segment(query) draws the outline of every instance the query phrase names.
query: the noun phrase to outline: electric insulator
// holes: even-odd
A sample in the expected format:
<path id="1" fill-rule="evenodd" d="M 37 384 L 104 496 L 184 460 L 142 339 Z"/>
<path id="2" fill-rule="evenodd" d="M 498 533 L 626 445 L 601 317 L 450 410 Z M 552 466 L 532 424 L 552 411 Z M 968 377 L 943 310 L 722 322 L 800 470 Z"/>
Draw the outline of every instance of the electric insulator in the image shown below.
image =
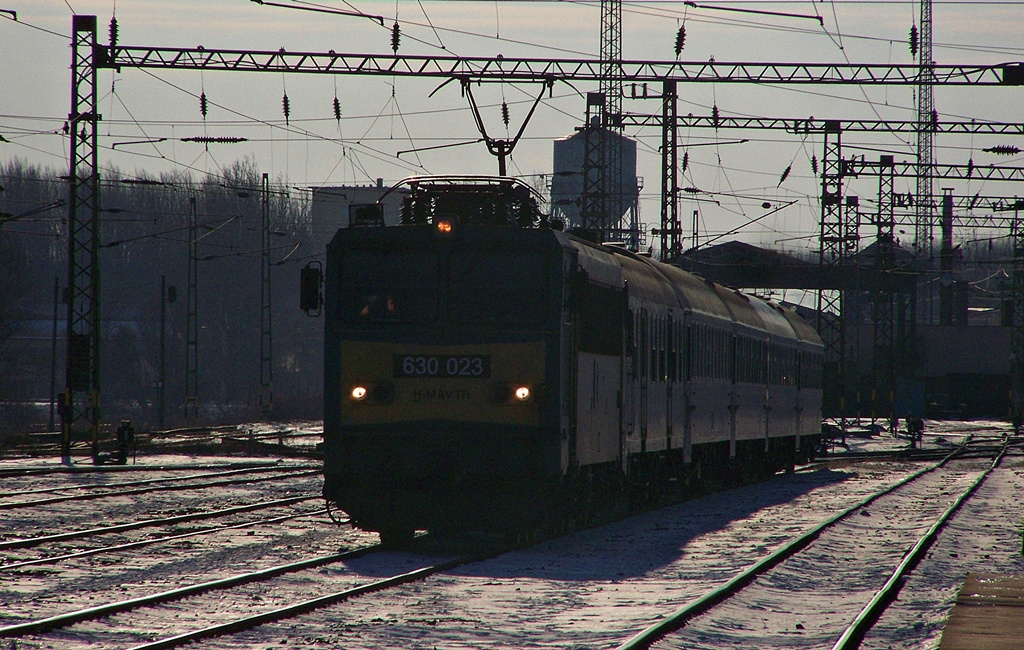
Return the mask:
<path id="1" fill-rule="evenodd" d="M 688 166 L 688 151 L 685 151 L 683 157 L 682 163 L 682 167 L 681 171 L 684 172 L 687 170 Z"/>
<path id="2" fill-rule="evenodd" d="M 339 99 L 335 96 L 333 100 L 333 110 L 336 121 L 340 122 L 341 116 L 341 108 Z"/>
<path id="3" fill-rule="evenodd" d="M 503 101 L 501 108 L 502 118 L 503 122 L 506 127 L 509 125 L 510 121 L 509 109 L 507 103 Z"/>
<path id="4" fill-rule="evenodd" d="M 967 169 L 967 175 L 966 173 L 967 178 L 971 178 L 973 174 L 974 168 L 974 163 L 973 158 L 970 158 L 968 162 Z"/>
<path id="5" fill-rule="evenodd" d="M 787 179 L 791 171 L 792 166 L 791 164 L 786 167 L 779 180 L 778 185 L 779 187 Z"/>
<path id="6" fill-rule="evenodd" d="M 936 131 L 938 130 L 938 123 L 939 123 L 937 110 L 932 110 L 930 115 L 931 123 L 931 130 Z"/>
<path id="7" fill-rule="evenodd" d="M 204 91 L 200 94 L 200 110 L 201 114 L 204 119 L 207 117 L 208 109 L 208 101 Z"/>
<path id="8" fill-rule="evenodd" d="M 116 17 L 112 16 L 109 26 L 109 40 L 111 46 L 116 46 L 118 38 L 118 24 L 116 20 Z"/>
<path id="9" fill-rule="evenodd" d="M 917 57 L 918 47 L 918 31 L 916 24 L 911 27 L 909 35 L 909 45 L 910 51 L 913 57 Z"/>
<path id="10" fill-rule="evenodd" d="M 286 93 L 283 96 L 282 103 L 283 113 L 285 117 L 287 126 L 289 124 L 290 112 L 290 104 L 289 99 Z"/>
<path id="11" fill-rule="evenodd" d="M 685 44 L 686 34 L 685 25 L 681 25 L 677 33 L 675 41 L 675 53 L 677 57 L 680 55 L 684 48 Z"/>
<path id="12" fill-rule="evenodd" d="M 392 26 L 391 41 L 391 48 L 396 55 L 399 48 L 400 42 L 400 28 L 399 24 L 396 20 Z"/>
<path id="13" fill-rule="evenodd" d="M 992 147 L 983 149 L 983 151 L 1000 155 L 1012 155 L 1022 152 L 1018 147 L 1010 145 L 998 145 Z"/>
<path id="14" fill-rule="evenodd" d="M 240 143 L 248 141 L 247 138 L 242 137 L 220 136 L 196 136 L 194 137 L 185 137 L 180 139 L 180 141 L 185 142 L 212 143 Z"/>
<path id="15" fill-rule="evenodd" d="M 699 189 L 693 186 L 690 186 L 683 188 L 683 191 L 688 193 L 695 194 L 700 193 Z"/>
<path id="16" fill-rule="evenodd" d="M 816 157 L 816 155 L 812 155 L 811 162 L 811 166 L 813 174 L 817 175 L 818 173 L 818 161 Z"/>
<path id="17" fill-rule="evenodd" d="M 716 103 L 712 108 L 712 120 L 714 128 L 718 129 L 719 123 L 719 110 Z"/>

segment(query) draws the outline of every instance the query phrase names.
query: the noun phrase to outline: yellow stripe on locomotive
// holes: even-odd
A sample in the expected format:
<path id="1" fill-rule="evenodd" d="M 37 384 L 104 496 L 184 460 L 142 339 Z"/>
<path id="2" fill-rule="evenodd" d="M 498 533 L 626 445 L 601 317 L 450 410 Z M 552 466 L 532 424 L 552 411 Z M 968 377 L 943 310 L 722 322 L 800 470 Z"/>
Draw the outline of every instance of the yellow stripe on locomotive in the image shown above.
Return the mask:
<path id="1" fill-rule="evenodd" d="M 535 427 L 541 425 L 541 413 L 544 400 L 544 343 L 540 341 L 477 345 L 428 345 L 349 341 L 342 344 L 341 395 L 341 421 L 347 425 L 366 425 L 436 420 Z"/>

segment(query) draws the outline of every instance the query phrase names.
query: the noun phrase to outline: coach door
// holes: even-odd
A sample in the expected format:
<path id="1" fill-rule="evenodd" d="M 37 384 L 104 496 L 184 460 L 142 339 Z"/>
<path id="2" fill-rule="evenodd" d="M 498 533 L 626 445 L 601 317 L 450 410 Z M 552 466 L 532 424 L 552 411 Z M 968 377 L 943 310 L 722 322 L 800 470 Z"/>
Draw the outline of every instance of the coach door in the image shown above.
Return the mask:
<path id="1" fill-rule="evenodd" d="M 625 331 L 624 336 L 624 351 L 622 373 L 623 379 L 622 383 L 621 436 L 621 447 L 623 451 L 623 459 L 627 454 L 627 440 L 634 435 L 636 423 L 637 385 L 637 376 L 638 358 L 636 313 L 629 309 L 627 304 L 624 316 Z"/>
<path id="2" fill-rule="evenodd" d="M 578 316 L 575 382 L 577 435 L 576 448 L 578 462 L 582 465 L 618 460 L 621 452 L 621 399 L 623 384 L 623 334 L 626 316 L 625 290 L 587 281 L 578 309 Z"/>
<path id="3" fill-rule="evenodd" d="M 643 454 L 647 451 L 648 423 L 648 410 L 649 371 L 651 342 L 650 321 L 646 310 L 640 308 L 639 312 L 638 345 L 639 350 L 638 395 L 637 408 L 638 414 L 638 426 L 640 434 L 640 450 Z"/>

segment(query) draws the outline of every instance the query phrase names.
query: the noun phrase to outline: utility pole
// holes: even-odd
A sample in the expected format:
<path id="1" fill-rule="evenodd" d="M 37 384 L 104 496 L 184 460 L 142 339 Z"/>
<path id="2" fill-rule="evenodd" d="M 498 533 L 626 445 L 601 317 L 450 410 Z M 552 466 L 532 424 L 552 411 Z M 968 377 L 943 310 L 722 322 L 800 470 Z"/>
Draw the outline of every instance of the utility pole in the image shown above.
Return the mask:
<path id="1" fill-rule="evenodd" d="M 897 415 L 894 411 L 896 364 L 896 321 L 895 307 L 896 293 L 891 275 L 894 269 L 894 246 L 893 155 L 883 155 L 880 159 L 876 246 L 874 261 L 875 270 L 883 276 L 883 286 L 876 288 L 872 294 L 874 330 L 873 371 L 874 379 L 872 420 L 878 417 L 888 419 L 891 432 L 895 433 Z"/>
<path id="2" fill-rule="evenodd" d="M 160 291 L 160 344 L 158 399 L 158 426 L 160 430 L 164 430 L 166 421 L 165 416 L 166 410 L 165 406 L 166 382 L 166 305 L 168 301 L 168 297 L 166 285 L 166 276 L 161 274 Z"/>
<path id="3" fill-rule="evenodd" d="M 189 200 L 190 207 L 188 237 L 188 271 L 187 304 L 186 347 L 185 389 L 185 422 L 198 424 L 198 408 L 197 379 L 198 375 L 197 296 L 197 213 L 196 197 L 192 196 Z"/>
<path id="4" fill-rule="evenodd" d="M 55 431 L 56 380 L 57 354 L 57 338 L 58 316 L 60 297 L 60 289 L 59 278 L 55 275 L 54 288 L 53 317 L 52 324 L 51 355 L 50 407 L 49 414 L 48 431 L 52 432 Z"/>
<path id="5" fill-rule="evenodd" d="M 1024 423 L 1024 220 L 1018 207 L 1013 212 L 1010 230 L 1014 264 L 1011 279 L 1011 298 L 1012 302 L 1011 323 L 1011 349 L 1009 363 L 1009 370 L 1011 382 L 1011 420 L 1017 434 Z"/>
<path id="6" fill-rule="evenodd" d="M 262 421 L 269 421 L 273 415 L 273 374 L 272 351 L 272 310 L 270 262 L 270 195 L 268 174 L 263 172 L 261 183 L 261 240 L 262 244 L 261 265 L 261 324 L 260 347 L 260 417 Z"/>

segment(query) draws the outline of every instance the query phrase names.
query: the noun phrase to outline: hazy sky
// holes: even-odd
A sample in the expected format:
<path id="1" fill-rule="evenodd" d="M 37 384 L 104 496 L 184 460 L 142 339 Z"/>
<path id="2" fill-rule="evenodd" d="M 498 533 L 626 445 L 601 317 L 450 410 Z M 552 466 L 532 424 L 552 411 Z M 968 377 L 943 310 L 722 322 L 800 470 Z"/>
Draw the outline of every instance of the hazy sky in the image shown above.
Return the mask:
<path id="1" fill-rule="evenodd" d="M 101 166 L 130 174 L 189 169 L 212 174 L 237 159 L 250 157 L 259 167 L 295 187 L 394 180 L 422 173 L 497 173 L 497 163 L 480 144 L 397 155 L 401 151 L 478 139 L 468 104 L 455 83 L 436 91 L 439 80 L 125 69 L 99 72 Z M 0 9 L 17 11 L 17 23 L 0 11 L 0 136 L 0 163 L 17 158 L 67 171 L 68 140 L 61 128 L 70 108 L 70 34 L 72 13 L 98 15 L 100 43 L 108 42 L 107 25 L 115 11 L 123 45 L 391 53 L 391 25 L 397 17 L 402 33 L 399 54 L 597 58 L 600 2 L 322 1 L 320 6 L 384 15 L 386 28 L 370 20 L 266 6 L 243 0 L 0 0 Z M 799 14 L 791 17 L 687 7 L 683 2 L 624 2 L 623 58 L 671 60 L 677 31 L 685 25 L 684 60 L 911 64 L 907 33 L 919 19 L 919 4 L 886 0 L 819 2 L 713 2 L 713 6 Z M 694 131 L 680 133 L 689 150 L 689 165 L 682 184 L 702 190 L 700 204 L 685 196 L 681 208 L 686 230 L 693 210 L 700 209 L 702 232 L 726 231 L 762 214 L 761 203 L 799 202 L 743 231 L 743 239 L 798 249 L 817 249 L 818 188 L 810 158 L 822 156 L 821 136 L 799 137 L 779 131 Z M 709 115 L 713 104 L 725 116 L 915 119 L 916 103 L 913 87 L 759 86 L 752 84 L 680 85 L 680 112 Z M 934 59 L 941 64 L 985 64 L 1024 60 L 1024 4 L 1011 2 L 934 2 Z M 511 160 L 510 173 L 524 176 L 551 173 L 552 140 L 572 133 L 586 111 L 582 94 L 597 86 L 557 84 L 536 112 Z M 936 88 L 934 104 L 943 118 L 1023 122 L 1024 88 Z M 499 105 L 507 101 L 514 135 L 539 87 L 526 84 L 488 84 L 476 90 L 490 135 L 506 136 Z M 939 163 L 1024 165 L 1023 157 L 996 157 L 980 150 L 998 144 L 1024 145 L 1020 138 L 938 135 L 935 154 Z M 660 133 L 656 127 L 627 132 L 639 140 L 639 174 L 646 179 L 640 215 L 651 225 L 658 220 Z M 847 133 L 843 152 L 873 158 L 893 152 L 900 161 L 913 159 L 915 138 Z M 973 181 L 957 183 L 957 194 L 1024 195 L 1021 184 Z M 180 139 L 200 135 L 246 137 L 243 144 L 200 146 Z M 874 201 L 878 179 L 852 180 L 848 191 Z M 624 100 L 627 112 L 658 113 L 657 100 Z M 200 114 L 198 96 L 204 91 L 211 104 L 205 121 Z M 896 192 L 912 192 L 913 179 L 897 179 Z M 281 107 L 285 92 L 292 109 L 287 126 Z M 335 121 L 331 102 L 339 97 L 343 119 Z M 779 179 L 789 164 L 793 170 L 780 188 Z M 162 143 L 124 144 L 161 137 Z"/>

